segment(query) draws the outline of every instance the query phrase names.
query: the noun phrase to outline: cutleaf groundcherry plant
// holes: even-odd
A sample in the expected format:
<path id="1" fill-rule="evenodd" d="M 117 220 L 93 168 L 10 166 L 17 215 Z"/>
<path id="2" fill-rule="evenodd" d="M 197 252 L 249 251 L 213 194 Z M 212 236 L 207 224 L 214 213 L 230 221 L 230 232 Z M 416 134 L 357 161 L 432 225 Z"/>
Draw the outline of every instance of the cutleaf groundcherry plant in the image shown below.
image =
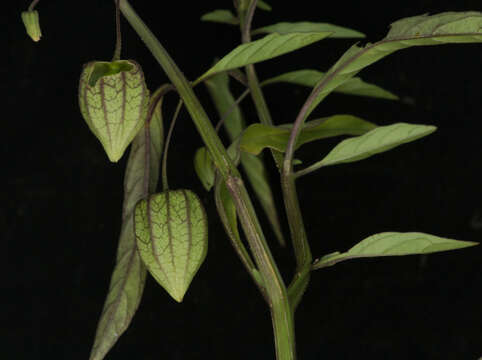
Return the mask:
<path id="1" fill-rule="evenodd" d="M 322 72 L 315 69 L 291 70 L 269 79 L 259 80 L 254 65 L 329 38 L 364 38 L 361 32 L 327 23 L 303 22 L 281 22 L 253 30 L 251 26 L 255 11 L 271 11 L 270 5 L 260 0 L 234 0 L 232 9 L 213 10 L 202 16 L 200 20 L 240 27 L 241 43 L 193 81 L 187 80 L 167 51 L 126 0 L 114 0 L 117 39 L 112 61 L 94 60 L 84 65 L 80 77 L 78 97 L 80 116 L 101 143 L 110 161 L 117 162 L 131 145 L 125 174 L 122 225 L 115 267 L 91 352 L 90 360 L 102 360 L 129 325 L 140 302 L 147 273 L 151 275 L 176 302 L 182 301 L 207 253 L 207 217 L 199 197 L 189 189 L 170 189 L 166 170 L 168 144 L 173 125 L 181 107 L 185 106 L 204 144 L 192 157 L 193 167 L 207 192 L 211 191 L 228 239 L 268 306 L 271 314 L 277 360 L 292 360 L 296 358 L 294 323 L 295 311 L 310 281 L 310 272 L 355 258 L 433 253 L 472 246 L 477 243 L 456 240 L 418 232 L 383 232 L 365 238 L 345 252 L 339 251 L 313 258 L 297 196 L 296 179 L 313 173 L 325 167 L 359 161 L 431 134 L 437 128 L 421 124 L 403 123 L 381 126 L 351 114 L 338 114 L 316 119 L 310 119 L 311 112 L 332 92 L 394 100 L 398 97 L 386 90 L 362 80 L 356 75 L 366 67 L 397 51 L 414 46 L 472 43 L 482 43 L 482 13 L 473 11 L 414 16 L 394 22 L 386 36 L 377 42 L 351 46 L 332 66 Z M 148 91 L 139 60 L 121 60 L 121 13 L 143 41 L 170 80 L 154 91 Z M 273 123 L 262 89 L 282 82 L 311 88 L 311 92 L 291 124 Z M 290 281 L 283 279 L 272 255 L 252 202 L 252 197 L 257 198 L 279 243 L 291 242 L 296 262 Z M 343 136 L 334 148 L 313 164 L 306 164 L 294 158 L 295 150 L 307 143 Z M 272 188 L 269 183 L 264 159 L 259 156 L 264 151 L 277 167 L 285 209 L 276 209 Z M 35 0 L 21 16 L 29 36 L 39 42 L 41 33 Z M 177 94 L 179 102 L 165 137 L 162 107 L 164 96 L 170 92 Z M 192 89 L 197 86 L 206 86 L 218 114 L 207 114 Z M 241 112 L 242 100 L 251 96 L 258 118 L 258 122 L 247 124 Z M 230 92 L 230 80 L 244 85 L 245 91 L 237 98 Z M 290 234 L 283 234 L 279 219 L 283 211 L 289 223 Z M 225 130 L 230 143 L 225 148 L 218 135 L 221 126 Z M 162 181 L 162 191 L 157 190 L 159 175 Z M 251 195 L 246 189 L 247 181 L 253 190 Z"/>

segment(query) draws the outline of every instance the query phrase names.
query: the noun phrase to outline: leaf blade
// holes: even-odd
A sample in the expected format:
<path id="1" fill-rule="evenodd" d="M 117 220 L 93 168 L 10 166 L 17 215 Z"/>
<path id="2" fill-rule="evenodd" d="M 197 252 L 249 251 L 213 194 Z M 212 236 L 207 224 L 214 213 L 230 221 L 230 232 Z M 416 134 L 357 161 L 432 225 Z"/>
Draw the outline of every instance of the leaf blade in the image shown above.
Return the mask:
<path id="1" fill-rule="evenodd" d="M 366 238 L 344 253 L 337 252 L 329 254 L 323 257 L 312 266 L 313 270 L 334 265 L 339 262 L 351 259 L 358 258 L 389 256 L 398 256 L 424 254 L 459 249 L 477 245 L 480 243 L 443 238 L 428 234 L 416 232 L 401 233 L 395 232 L 386 232 L 375 234 Z"/>
<path id="2" fill-rule="evenodd" d="M 273 194 L 269 182 L 268 173 L 262 159 L 252 155 L 243 153 L 240 159 L 242 166 L 246 173 L 248 179 L 261 205 L 280 244 L 284 246 L 285 242 Z M 239 136 L 245 128 L 245 122 L 242 113 L 233 96 L 229 87 L 229 76 L 225 73 L 220 73 L 206 80 L 205 84 L 212 98 L 220 117 L 224 119 L 224 127 L 231 141 L 234 142 Z M 225 116 L 228 112 L 229 116 Z"/>
<path id="3" fill-rule="evenodd" d="M 202 147 L 197 150 L 194 157 L 194 165 L 195 171 L 202 184 L 206 191 L 210 191 L 214 184 L 215 176 L 215 166 L 210 155 L 205 147 Z"/>
<path id="4" fill-rule="evenodd" d="M 271 5 L 270 5 L 264 1 L 260 0 L 258 0 L 257 7 L 258 8 L 262 10 L 270 12 L 272 9 Z"/>
<path id="5" fill-rule="evenodd" d="M 379 153 L 387 151 L 398 146 L 418 139 L 428 135 L 436 130 L 436 126 L 418 125 L 403 123 L 397 123 L 392 125 L 378 127 L 360 136 L 344 140 L 337 145 L 320 161 L 315 163 L 303 171 L 313 171 L 323 166 L 352 162 L 367 158 Z"/>
<path id="6" fill-rule="evenodd" d="M 319 103 L 332 91 L 366 67 L 398 50 L 414 46 L 438 45 L 452 43 L 463 43 L 482 42 L 482 13 L 472 11 L 460 13 L 453 12 L 436 14 L 431 16 L 425 15 L 402 19 L 392 24 L 391 29 L 385 38 L 378 42 L 361 47 L 354 45 L 346 52 L 342 56 L 316 85 L 317 96 L 307 112 L 306 117 L 310 114 Z"/>
<path id="7" fill-rule="evenodd" d="M 348 80 L 333 90 L 335 92 L 349 95 L 353 95 L 371 97 L 392 100 L 399 100 L 398 96 L 374 84 L 364 82 L 361 78 L 355 77 Z M 316 70 L 307 69 L 303 69 L 282 74 L 266 80 L 261 83 L 262 86 L 281 82 L 285 82 L 309 87 L 313 87 L 322 79 L 325 74 Z"/>
<path id="8" fill-rule="evenodd" d="M 123 219 L 115 267 L 111 279 L 108 293 L 97 329 L 93 347 L 90 356 L 90 360 L 101 360 L 116 342 L 119 337 L 128 327 L 139 305 L 142 295 L 147 272 L 138 254 L 134 234 L 133 210 L 137 201 L 147 196 L 149 192 L 153 192 L 157 185 L 160 159 L 162 150 L 162 143 L 163 135 L 161 109 L 162 99 L 154 93 L 150 103 L 150 119 L 133 141 L 127 165 L 124 186 Z M 145 163 L 147 158 L 149 163 Z"/>
<path id="9" fill-rule="evenodd" d="M 293 51 L 309 45 L 325 38 L 332 33 L 327 32 L 319 33 L 300 33 L 280 34 L 274 33 L 257 40 L 244 44 L 240 45 L 225 56 L 210 69 L 195 81 L 195 84 L 203 80 L 207 77 L 217 73 L 226 71 L 267 60 Z"/>
<path id="10" fill-rule="evenodd" d="M 237 25 L 239 24 L 239 20 L 230 10 L 224 9 L 219 9 L 212 11 L 201 16 L 200 21 L 214 22 L 228 24 L 233 25 Z"/>
<path id="11" fill-rule="evenodd" d="M 361 135 L 375 128 L 376 125 L 355 116 L 343 114 L 345 115 L 336 115 L 307 122 L 301 131 L 295 147 L 296 149 L 305 144 L 316 140 L 343 135 Z M 253 124 L 248 127 L 243 134 L 240 144 L 240 148 L 245 152 L 255 155 L 259 154 L 263 149 L 268 148 L 281 152 L 285 151 L 290 135 L 292 125 L 290 124 L 275 126 L 269 126 L 261 124 Z"/>
<path id="12" fill-rule="evenodd" d="M 282 34 L 302 32 L 332 32 L 331 38 L 364 38 L 365 36 L 363 33 L 347 28 L 327 23 L 305 22 L 282 22 L 259 28 L 252 31 L 252 35 L 267 33 L 277 33 Z"/>

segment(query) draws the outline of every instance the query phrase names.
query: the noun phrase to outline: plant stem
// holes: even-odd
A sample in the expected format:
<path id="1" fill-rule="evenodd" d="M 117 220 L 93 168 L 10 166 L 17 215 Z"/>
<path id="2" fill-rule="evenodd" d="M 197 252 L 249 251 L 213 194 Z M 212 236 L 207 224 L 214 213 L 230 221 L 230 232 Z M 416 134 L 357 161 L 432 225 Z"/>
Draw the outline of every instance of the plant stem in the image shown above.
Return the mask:
<path id="1" fill-rule="evenodd" d="M 120 15 L 119 4 L 119 0 L 115 0 L 115 7 L 116 27 L 116 43 L 113 57 L 112 61 L 116 61 L 120 60 L 121 50 L 121 46 L 122 42 L 121 37 L 121 32 Z"/>
<path id="2" fill-rule="evenodd" d="M 29 11 L 33 11 L 35 7 L 39 1 L 40 0 L 33 0 L 31 4 L 29 5 L 28 10 Z"/>
<path id="3" fill-rule="evenodd" d="M 296 356 L 294 322 L 294 316 L 285 285 L 282 280 L 279 282 L 272 281 L 272 278 L 264 278 L 265 286 L 268 295 L 274 334 L 277 360 L 295 360 Z M 230 191 L 239 217 L 247 238 L 258 240 L 253 242 L 254 246 L 267 246 L 266 242 L 260 238 L 262 232 L 258 221 L 249 221 L 255 214 L 251 203 L 244 202 L 242 199 L 248 196 L 241 178 L 230 178 L 226 181 L 226 185 Z M 251 247 L 256 259 L 256 254 L 265 254 L 271 256 L 269 250 L 260 249 Z M 274 267 L 269 269 L 270 273 L 280 274 L 274 262 L 269 261 Z"/>
<path id="4" fill-rule="evenodd" d="M 272 150 L 273 156 L 278 167 L 281 171 L 281 183 L 286 212 L 288 221 L 297 264 L 296 274 L 290 286 L 290 299 L 293 300 L 292 306 L 294 310 L 301 299 L 302 295 L 308 284 L 312 259 L 310 247 L 307 238 L 296 190 L 295 179 L 292 169 L 292 163 L 290 162 L 288 167 L 283 166 Z M 246 73 L 250 90 L 261 122 L 266 125 L 273 125 L 272 119 L 262 92 L 253 64 L 246 66 Z M 243 43 L 251 41 L 251 28 L 252 18 L 257 4 L 257 0 L 252 0 L 245 14 L 240 14 L 241 22 L 242 39 Z"/>
<path id="5" fill-rule="evenodd" d="M 295 177 L 292 171 L 292 167 L 286 168 L 286 163 L 285 161 L 281 174 L 281 184 L 286 211 L 297 265 L 296 273 L 289 287 L 290 299 L 294 310 L 298 304 L 308 284 L 309 280 L 312 256 L 306 233 L 296 190 Z"/>
<path id="6" fill-rule="evenodd" d="M 286 288 L 268 246 L 246 189 L 238 171 L 229 157 L 216 132 L 190 85 L 167 52 L 129 4 L 127 0 L 120 0 L 120 8 L 123 14 L 154 56 L 178 91 L 200 134 L 229 190 L 234 202 L 242 226 L 245 233 L 256 263 L 264 282 L 269 301 L 275 337 L 275 344 L 278 360 L 295 360 L 295 348 L 293 316 Z"/>
<path id="7" fill-rule="evenodd" d="M 162 181 L 163 191 L 169 191 L 168 181 L 167 162 L 170 142 L 175 125 L 183 103 L 182 100 L 179 100 L 174 114 L 172 118 L 166 138 L 165 143 L 163 154 L 162 163 Z"/>
<path id="8" fill-rule="evenodd" d="M 245 65 L 245 70 L 249 88 L 253 102 L 254 102 L 258 117 L 260 122 L 265 125 L 272 126 L 273 124 L 272 118 L 264 96 L 253 64 Z M 238 11 L 238 15 L 240 19 L 240 27 L 242 35 L 241 38 L 243 43 L 247 43 L 251 41 L 251 28 L 252 20 L 257 4 L 257 0 L 252 0 L 246 12 Z M 280 157 L 276 156 L 275 152 L 271 151 L 274 160 L 278 169 L 281 169 L 281 165 L 282 165 Z M 284 241 L 282 238 L 282 244 Z"/>

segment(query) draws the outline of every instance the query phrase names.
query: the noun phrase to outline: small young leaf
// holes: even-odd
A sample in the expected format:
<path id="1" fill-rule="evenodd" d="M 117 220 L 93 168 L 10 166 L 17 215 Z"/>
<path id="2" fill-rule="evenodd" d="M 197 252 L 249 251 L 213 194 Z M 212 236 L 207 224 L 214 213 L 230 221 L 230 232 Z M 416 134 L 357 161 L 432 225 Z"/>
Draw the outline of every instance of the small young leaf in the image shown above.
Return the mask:
<path id="1" fill-rule="evenodd" d="M 313 264 L 313 270 L 334 265 L 339 262 L 355 258 L 379 257 L 384 256 L 396 256 L 432 253 L 463 248 L 478 245 L 478 243 L 474 242 L 462 241 L 438 237 L 433 235 L 415 232 L 404 233 L 392 232 L 386 232 L 373 235 L 363 240 L 353 247 L 348 251 L 344 253 L 337 252 L 326 255 Z"/>
<path id="2" fill-rule="evenodd" d="M 236 105 L 235 100 L 229 88 L 229 76 L 225 73 L 220 73 L 206 80 L 205 84 L 212 98 L 220 117 L 224 118 L 224 126 L 231 141 L 240 140 L 239 136 L 245 128 L 245 123 L 240 108 Z M 268 218 L 276 236 L 282 246 L 285 242 L 278 216 L 273 194 L 269 185 L 268 174 L 262 159 L 248 154 L 242 154 L 240 160 L 249 181 Z M 235 148 L 239 151 L 239 145 Z M 226 112 L 230 115 L 225 116 Z"/>
<path id="3" fill-rule="evenodd" d="M 254 281 L 261 286 L 263 285 L 263 281 L 241 239 L 238 228 L 236 209 L 230 193 L 227 188 L 223 179 L 218 176 L 215 182 L 215 201 L 217 210 L 226 232 L 230 239 L 232 244 L 246 268 L 247 268 Z"/>
<path id="4" fill-rule="evenodd" d="M 204 14 L 201 18 L 202 21 L 206 21 L 222 23 L 228 24 L 235 25 L 239 24 L 239 19 L 229 10 L 222 9 L 218 9 L 208 13 Z"/>
<path id="5" fill-rule="evenodd" d="M 144 263 L 151 274 L 156 280 L 176 301 L 181 302 L 194 276 L 205 258 L 207 251 L 207 218 L 202 204 L 197 195 L 188 190 L 175 190 L 152 195 L 146 200 L 142 200 L 136 205 L 135 214 L 135 232 L 140 255 Z"/>
<path id="6" fill-rule="evenodd" d="M 197 149 L 194 159 L 194 165 L 195 171 L 198 177 L 206 190 L 210 192 L 210 190 L 214 184 L 215 176 L 215 167 L 211 157 L 207 151 L 208 150 L 204 147 Z"/>
<path id="7" fill-rule="evenodd" d="M 325 74 L 316 70 L 306 69 L 302 69 L 281 74 L 272 78 L 267 79 L 261 82 L 262 86 L 281 82 L 285 82 L 309 87 L 314 87 Z"/>
<path id="8" fill-rule="evenodd" d="M 128 62 L 129 61 L 121 60 L 120 61 L 104 62 L 95 62 L 94 67 L 92 71 L 88 80 L 89 87 L 94 87 L 99 79 L 105 76 L 115 75 L 124 72 L 128 72 L 133 69 L 133 65 Z"/>
<path id="9" fill-rule="evenodd" d="M 264 33 L 277 33 L 281 34 L 311 32 L 331 32 L 330 38 L 364 38 L 365 36 L 363 33 L 343 27 L 327 23 L 303 22 L 296 22 L 292 23 L 288 22 L 281 22 L 271 25 L 256 29 L 252 31 L 253 35 Z"/>
<path id="10" fill-rule="evenodd" d="M 269 4 L 264 1 L 260 0 L 258 0 L 257 4 L 257 8 L 258 8 L 265 11 L 271 11 L 272 9 L 272 8 Z"/>
<path id="11" fill-rule="evenodd" d="M 117 254 L 116 264 L 111 278 L 109 290 L 98 325 L 94 343 L 90 356 L 90 360 L 102 360 L 107 353 L 129 325 L 138 307 L 142 296 L 146 275 L 146 269 L 138 253 L 134 231 L 134 207 L 139 200 L 147 197 L 149 193 L 154 192 L 157 185 L 163 138 L 163 133 L 161 111 L 162 99 L 156 92 L 151 99 L 149 107 L 149 117 L 146 124 L 133 141 L 125 173 L 124 186 L 123 219 Z"/>
<path id="12" fill-rule="evenodd" d="M 236 101 L 229 88 L 229 77 L 227 73 L 220 73 L 207 79 L 204 83 L 213 101 L 220 119 L 224 119 L 223 126 L 227 133 L 231 142 L 240 135 L 245 128 L 245 122 L 239 106 L 234 105 Z"/>
<path id="13" fill-rule="evenodd" d="M 473 43 L 482 42 L 482 13 L 474 11 L 468 12 L 447 12 L 430 16 L 424 15 L 402 19 L 392 24 L 391 29 L 385 38 L 374 44 L 369 43 L 364 47 L 354 45 L 336 62 L 315 87 L 318 94 L 315 100 L 310 107 L 306 117 L 310 114 L 317 105 L 331 92 L 366 67 L 386 56 L 398 50 L 414 46 L 437 45 L 452 43 Z"/>
<path id="14" fill-rule="evenodd" d="M 296 149 L 306 143 L 326 138 L 344 135 L 359 135 L 364 134 L 377 127 L 374 124 L 351 115 L 335 115 L 327 118 L 323 118 L 307 122 L 301 131 L 296 144 Z M 292 124 L 276 126 L 268 126 L 261 124 L 253 124 L 248 127 L 243 134 L 240 145 L 241 150 L 253 154 L 258 154 L 266 147 L 273 149 L 280 152 L 284 152 L 286 148 L 290 135 Z"/>
<path id="15" fill-rule="evenodd" d="M 261 39 L 240 45 L 225 56 L 210 69 L 194 82 L 197 83 L 209 76 L 213 75 L 217 73 L 233 69 L 247 65 L 267 60 L 293 51 L 309 45 L 325 38 L 331 34 L 330 32 L 315 32 L 311 33 L 302 33 L 278 34 L 276 33 L 270 34 Z"/>
<path id="16" fill-rule="evenodd" d="M 403 123 L 398 123 L 391 125 L 378 127 L 360 136 L 344 140 L 337 145 L 325 158 L 309 167 L 313 170 L 323 166 L 352 162 L 364 159 L 376 154 L 387 151 L 402 144 L 407 143 L 428 135 L 436 130 L 436 126 L 418 125 Z"/>
<path id="17" fill-rule="evenodd" d="M 355 77 L 348 80 L 335 89 L 334 92 L 343 93 L 343 94 L 363 96 L 393 100 L 397 100 L 399 97 L 388 91 L 383 89 L 376 85 L 367 83 L 358 77 Z M 261 83 L 262 86 L 275 83 L 285 82 L 309 87 L 313 87 L 323 78 L 324 73 L 314 70 L 307 69 L 303 70 L 299 70 L 286 73 L 280 75 L 266 80 Z"/>
<path id="18" fill-rule="evenodd" d="M 215 200 L 218 213 L 223 224 L 226 232 L 236 246 L 243 246 L 242 243 L 239 232 L 238 227 L 236 209 L 234 203 L 230 194 L 223 179 L 219 177 L 216 179 L 215 194 Z"/>

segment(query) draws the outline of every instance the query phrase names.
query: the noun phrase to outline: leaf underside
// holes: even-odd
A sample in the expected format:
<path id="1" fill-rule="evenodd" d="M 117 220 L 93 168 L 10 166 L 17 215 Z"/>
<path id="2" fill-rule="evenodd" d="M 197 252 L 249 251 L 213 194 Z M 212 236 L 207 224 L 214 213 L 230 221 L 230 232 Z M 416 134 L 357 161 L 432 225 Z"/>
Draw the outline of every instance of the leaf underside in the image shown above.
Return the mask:
<path id="1" fill-rule="evenodd" d="M 207 77 L 217 73 L 226 71 L 267 60 L 293 51 L 309 45 L 328 37 L 332 33 L 328 32 L 315 32 L 313 33 L 298 33 L 280 34 L 274 33 L 257 40 L 244 44 L 240 45 L 225 56 L 210 69 L 201 76 L 195 83 L 205 79 Z"/>
<path id="2" fill-rule="evenodd" d="M 131 149 L 125 173 L 124 187 L 123 220 L 119 242 L 116 263 L 111 279 L 108 293 L 98 325 L 94 343 L 90 356 L 90 360 L 102 360 L 129 325 L 139 305 L 142 296 L 146 275 L 146 269 L 139 256 L 134 234 L 134 207 L 140 199 L 147 197 L 149 193 L 154 191 L 157 185 L 163 137 L 161 110 L 162 99 L 154 94 L 150 102 L 151 115 L 149 127 L 145 126 L 136 137 L 132 143 Z"/>
<path id="3" fill-rule="evenodd" d="M 346 252 L 344 253 L 337 252 L 326 255 L 313 264 L 313 270 L 334 265 L 339 262 L 356 258 L 360 258 L 390 256 L 397 256 L 423 254 L 452 250 L 478 245 L 478 243 L 474 242 L 462 241 L 439 237 L 428 234 L 416 232 L 403 233 L 393 232 L 386 232 L 373 235 L 363 240 Z"/>
<path id="4" fill-rule="evenodd" d="M 335 92 L 350 95 L 362 96 L 385 99 L 392 100 L 398 100 L 398 96 L 376 85 L 364 82 L 360 77 L 355 77 L 348 80 L 333 90 Z M 323 78 L 325 74 L 316 70 L 306 69 L 285 73 L 275 77 L 266 80 L 261 83 L 262 86 L 281 82 L 283 82 L 310 87 L 313 87 Z"/>
<path id="5" fill-rule="evenodd" d="M 344 163 L 352 162 L 364 159 L 379 153 L 387 151 L 402 144 L 407 143 L 428 135 L 436 130 L 436 126 L 419 125 L 403 123 L 397 123 L 392 125 L 378 127 L 360 136 L 351 138 L 344 140 L 334 147 L 326 157 L 316 164 L 318 167 Z"/>
<path id="6" fill-rule="evenodd" d="M 482 13 L 474 11 L 468 12 L 447 12 L 434 15 L 423 15 L 402 19 L 392 24 L 389 32 L 385 38 L 378 42 L 361 47 L 354 44 L 332 67 L 319 82 L 315 88 L 317 94 L 306 115 L 307 118 L 315 107 L 330 93 L 339 86 L 353 77 L 361 70 L 388 55 L 398 50 L 414 46 L 437 45 L 455 43 L 475 43 L 482 42 Z"/>
<path id="7" fill-rule="evenodd" d="M 327 23 L 303 22 L 281 22 L 271 25 L 256 29 L 252 31 L 253 35 L 265 33 L 276 33 L 283 34 L 303 32 L 331 32 L 330 38 L 363 38 L 366 36 L 362 33 L 354 30 L 339 26 Z"/>
<path id="8" fill-rule="evenodd" d="M 313 120 L 306 123 L 301 131 L 296 144 L 295 149 L 307 143 L 321 139 L 344 135 L 361 135 L 375 128 L 377 125 L 351 115 L 335 115 L 330 117 Z M 251 154 L 259 154 L 263 149 L 268 148 L 284 153 L 290 136 L 292 125 L 290 124 L 275 126 L 269 126 L 261 124 L 252 124 L 244 132 L 241 139 L 240 149 Z"/>
<path id="9" fill-rule="evenodd" d="M 250 183 L 267 217 L 280 244 L 284 246 L 285 242 L 279 219 L 273 194 L 269 184 L 268 173 L 262 158 L 261 158 L 246 153 L 241 155 L 240 161 Z M 239 136 L 245 128 L 245 122 L 240 107 L 236 105 L 235 100 L 229 88 L 229 76 L 225 73 L 220 73 L 206 80 L 205 84 L 212 98 L 220 117 L 224 119 L 224 127 L 231 141 L 234 142 Z M 225 116 L 228 112 L 229 116 Z"/>
<path id="10" fill-rule="evenodd" d="M 218 9 L 208 13 L 204 14 L 201 18 L 202 21 L 206 21 L 213 22 L 235 25 L 239 24 L 239 19 L 229 10 L 222 9 Z"/>

